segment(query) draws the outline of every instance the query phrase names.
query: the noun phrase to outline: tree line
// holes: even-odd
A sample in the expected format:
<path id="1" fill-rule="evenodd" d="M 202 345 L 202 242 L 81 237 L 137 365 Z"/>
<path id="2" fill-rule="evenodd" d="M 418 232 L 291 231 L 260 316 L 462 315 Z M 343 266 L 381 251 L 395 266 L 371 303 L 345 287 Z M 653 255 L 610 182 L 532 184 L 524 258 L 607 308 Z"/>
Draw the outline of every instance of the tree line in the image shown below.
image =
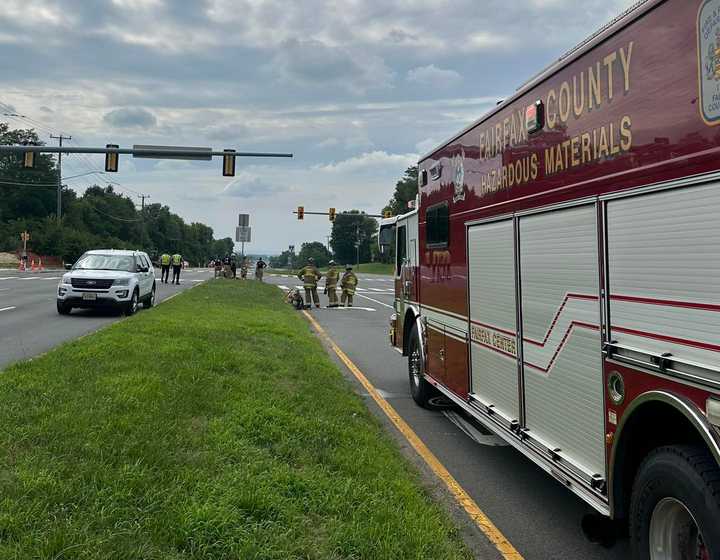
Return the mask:
<path id="1" fill-rule="evenodd" d="M 158 203 L 146 205 L 144 209 L 137 209 L 133 200 L 109 186 L 93 185 L 80 196 L 68 187 L 61 190 L 62 206 L 62 221 L 56 220 L 56 205 L 58 170 L 53 158 L 44 154 L 36 155 L 34 169 L 24 169 L 19 155 L 4 154 L 0 156 L 0 251 L 14 252 L 21 246 L 20 233 L 27 230 L 32 234 L 28 249 L 35 253 L 62 258 L 66 262 L 73 262 L 86 250 L 97 248 L 138 249 L 144 250 L 153 257 L 162 252 L 179 252 L 193 265 L 203 264 L 216 256 L 232 253 L 234 244 L 231 238 L 215 239 L 212 228 L 200 222 L 187 223 L 167 206 Z M 13 144 L 43 145 L 33 129 L 10 129 L 7 123 L 0 122 L 0 144 L 9 145 Z"/>

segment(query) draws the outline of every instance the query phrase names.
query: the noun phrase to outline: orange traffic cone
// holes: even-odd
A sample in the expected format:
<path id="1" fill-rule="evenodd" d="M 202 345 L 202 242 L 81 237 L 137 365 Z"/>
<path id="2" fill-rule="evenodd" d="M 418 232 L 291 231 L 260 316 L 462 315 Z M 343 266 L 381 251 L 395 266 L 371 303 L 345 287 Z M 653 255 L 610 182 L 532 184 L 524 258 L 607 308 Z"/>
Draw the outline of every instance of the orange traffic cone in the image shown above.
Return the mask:
<path id="1" fill-rule="evenodd" d="M 34 272 L 37 270 L 34 258 L 31 261 L 31 271 Z"/>
<path id="2" fill-rule="evenodd" d="M 44 268 L 42 264 L 41 258 L 39 256 L 38 261 L 38 270 L 40 271 L 44 271 Z"/>

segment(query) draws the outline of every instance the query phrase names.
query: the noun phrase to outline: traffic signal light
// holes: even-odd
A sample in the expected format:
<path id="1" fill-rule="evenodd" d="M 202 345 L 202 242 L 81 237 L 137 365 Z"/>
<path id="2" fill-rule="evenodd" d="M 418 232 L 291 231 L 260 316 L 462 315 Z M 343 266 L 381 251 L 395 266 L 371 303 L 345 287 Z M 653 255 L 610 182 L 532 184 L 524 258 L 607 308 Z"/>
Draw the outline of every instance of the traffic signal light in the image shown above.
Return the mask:
<path id="1" fill-rule="evenodd" d="M 303 220 L 304 218 L 304 207 L 302 206 L 298 206 L 297 210 L 297 214 L 298 220 Z"/>
<path id="2" fill-rule="evenodd" d="M 385 210 L 383 213 L 383 217 L 386 218 L 391 218 L 392 216 L 392 211 L 390 210 Z"/>
<path id="3" fill-rule="evenodd" d="M 336 209 L 334 208 L 329 208 L 329 214 L 328 212 L 329 217 L 329 221 L 333 222 L 335 221 L 336 213 Z"/>
<path id="4" fill-rule="evenodd" d="M 223 176 L 228 176 L 230 177 L 235 176 L 235 160 L 236 158 L 235 154 L 235 150 L 229 149 L 225 149 L 223 159 Z"/>
<path id="5" fill-rule="evenodd" d="M 34 168 L 35 153 L 30 151 L 27 152 L 24 152 L 23 161 L 23 167 L 26 168 Z"/>
<path id="6" fill-rule="evenodd" d="M 117 172 L 119 163 L 119 157 L 118 153 L 106 153 L 105 158 L 105 172 Z M 119 148 L 119 145 L 107 144 L 105 148 Z"/>

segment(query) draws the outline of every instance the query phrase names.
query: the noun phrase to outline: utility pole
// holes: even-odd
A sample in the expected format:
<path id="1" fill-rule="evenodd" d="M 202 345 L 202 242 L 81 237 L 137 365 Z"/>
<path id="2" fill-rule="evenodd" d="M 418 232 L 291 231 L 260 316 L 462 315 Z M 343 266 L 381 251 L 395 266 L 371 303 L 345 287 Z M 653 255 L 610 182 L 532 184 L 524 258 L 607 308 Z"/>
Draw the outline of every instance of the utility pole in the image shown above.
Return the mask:
<path id="1" fill-rule="evenodd" d="M 148 198 L 152 198 L 150 197 L 152 196 L 148 195 L 141 194 L 137 196 L 140 198 L 141 198 L 141 211 L 144 212 L 145 204 L 145 199 Z"/>
<path id="2" fill-rule="evenodd" d="M 57 197 L 56 216 L 59 224 L 61 220 L 62 204 L 61 200 L 62 182 L 62 152 L 58 152 L 58 176 Z M 64 136 L 61 132 L 59 136 L 54 136 L 53 134 L 49 134 L 51 139 L 57 139 L 59 142 L 59 147 L 62 148 L 63 140 L 70 140 L 73 138 L 70 136 Z"/>
<path id="3" fill-rule="evenodd" d="M 140 234 L 141 236 L 141 244 L 145 249 L 144 242 L 146 225 L 145 220 L 145 215 L 144 211 L 145 205 L 145 198 L 151 198 L 150 195 L 139 194 L 141 195 L 137 195 L 141 200 L 141 213 L 142 225 Z"/>
<path id="4" fill-rule="evenodd" d="M 360 228 L 359 223 L 356 227 L 356 269 L 359 270 L 359 264 L 360 244 Z"/>

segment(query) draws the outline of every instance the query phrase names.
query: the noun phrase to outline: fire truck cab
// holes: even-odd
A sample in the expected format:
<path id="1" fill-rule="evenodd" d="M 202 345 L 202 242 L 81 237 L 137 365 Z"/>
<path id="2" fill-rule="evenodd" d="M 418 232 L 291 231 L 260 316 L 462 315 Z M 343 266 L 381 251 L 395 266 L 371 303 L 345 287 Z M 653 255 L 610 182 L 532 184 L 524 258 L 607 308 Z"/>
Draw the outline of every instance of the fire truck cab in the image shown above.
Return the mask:
<path id="1" fill-rule="evenodd" d="M 381 222 L 380 241 L 395 244 L 395 306 L 390 325 L 390 343 L 407 358 L 411 396 L 423 407 L 438 392 L 486 426 L 609 519 L 629 528 L 635 559 L 720 558 L 720 146 L 720 0 L 648 0 L 637 4 L 552 65 L 483 117 L 419 160 L 417 210 Z"/>

